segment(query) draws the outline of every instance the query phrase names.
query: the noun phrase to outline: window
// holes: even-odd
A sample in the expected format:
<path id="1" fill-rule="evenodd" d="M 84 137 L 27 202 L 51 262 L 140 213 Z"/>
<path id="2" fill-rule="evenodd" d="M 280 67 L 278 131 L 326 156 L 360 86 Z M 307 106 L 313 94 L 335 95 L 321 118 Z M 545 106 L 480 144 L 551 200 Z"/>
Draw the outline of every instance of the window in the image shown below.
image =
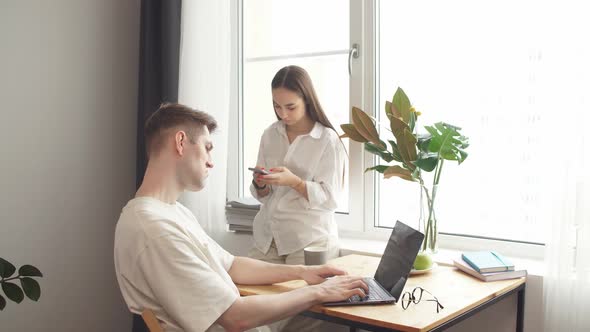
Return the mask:
<path id="1" fill-rule="evenodd" d="M 440 233 L 535 243 L 544 243 L 551 200 L 546 179 L 551 170 L 550 161 L 557 152 L 545 151 L 557 115 L 566 113 L 560 106 L 585 107 L 583 87 L 587 87 L 588 67 L 586 63 L 588 48 L 579 46 L 585 41 L 583 20 L 570 21 L 568 16 L 583 12 L 577 2 L 567 2 L 568 10 L 559 11 L 567 14 L 555 16 L 551 5 L 528 0 L 516 3 L 505 0 L 491 4 L 474 3 L 466 0 L 406 2 L 392 1 L 249 1 L 241 2 L 241 59 L 240 81 L 242 95 L 240 137 L 243 148 L 235 181 L 227 182 L 239 188 L 238 195 L 245 195 L 251 178 L 241 170 L 255 163 L 259 139 L 263 129 L 274 121 L 269 87 L 273 74 L 287 63 L 301 65 L 310 72 L 320 98 L 336 128 L 347 121 L 351 105 L 357 106 L 379 118 L 386 100 L 390 100 L 398 85 L 404 89 L 417 109 L 423 113 L 417 127 L 443 121 L 462 127 L 462 132 L 470 138 L 469 158 L 459 166 L 448 161 L 444 168 L 436 204 Z M 350 165 L 348 204 L 342 205 L 350 218 L 341 224 L 341 229 L 367 233 L 378 233 L 380 228 L 390 227 L 399 219 L 417 227 L 419 190 L 413 183 L 397 179 L 385 179 L 362 171 L 376 162 L 372 156 L 363 152 L 359 144 L 349 145 Z M 352 75 L 348 75 L 348 50 L 355 43 L 360 45 L 360 57 L 352 61 Z M 559 105 L 553 93 L 556 89 L 565 94 Z"/>
<path id="2" fill-rule="evenodd" d="M 440 121 L 458 125 L 470 139 L 469 156 L 465 163 L 459 166 L 446 163 L 438 193 L 437 212 L 441 232 L 544 243 L 550 214 L 547 176 L 550 171 L 547 146 L 556 111 L 551 99 L 553 85 L 558 82 L 576 90 L 576 79 L 568 81 L 552 80 L 558 77 L 550 71 L 560 67 L 567 71 L 586 65 L 583 56 L 575 49 L 563 49 L 567 44 L 557 36 L 572 36 L 578 33 L 561 18 L 552 15 L 552 9 L 545 4 L 533 1 L 510 2 L 502 1 L 487 5 L 463 0 L 453 0 L 442 3 L 437 1 L 405 2 L 381 1 L 379 11 L 380 80 L 379 87 L 380 104 L 390 98 L 396 86 L 403 86 L 418 110 L 422 111 L 420 126 Z M 388 215 L 405 206 L 415 209 L 417 191 L 408 183 L 380 181 L 380 216 Z M 568 55 L 568 63 L 556 63 L 559 55 Z M 381 217 L 378 225 L 390 225 L 391 220 Z M 404 13 L 391 20 L 391 13 Z"/>

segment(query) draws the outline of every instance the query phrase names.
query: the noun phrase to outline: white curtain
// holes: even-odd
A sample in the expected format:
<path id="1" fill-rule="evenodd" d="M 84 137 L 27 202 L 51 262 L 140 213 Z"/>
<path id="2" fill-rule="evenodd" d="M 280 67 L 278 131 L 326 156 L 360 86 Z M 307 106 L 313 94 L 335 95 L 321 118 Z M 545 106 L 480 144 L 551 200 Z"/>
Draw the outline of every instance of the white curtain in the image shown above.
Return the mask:
<path id="1" fill-rule="evenodd" d="M 230 105 L 230 5 L 228 0 L 213 1 L 201 0 L 184 0 L 182 6 L 182 28 L 179 95 L 179 102 L 206 112 L 214 116 L 218 123 L 218 128 L 216 133 L 212 135 L 214 147 L 212 154 L 214 166 L 210 173 L 207 185 L 202 191 L 195 193 L 185 193 L 179 200 L 194 213 L 205 230 L 214 238 L 226 228 L 225 211 L 228 133 L 229 124 L 228 119 Z"/>
<path id="2" fill-rule="evenodd" d="M 552 138 L 553 143 L 547 147 L 547 163 L 553 167 L 547 169 L 547 176 L 553 180 L 553 186 L 547 189 L 553 198 L 554 211 L 546 248 L 547 271 L 544 280 L 544 331 L 590 331 L 590 179 L 587 169 L 590 165 L 590 135 L 588 126 L 590 107 L 588 100 L 590 88 L 590 67 L 587 62 L 590 51 L 587 41 L 576 52 L 583 58 L 569 77 L 554 82 L 556 86 L 561 86 L 554 91 L 554 98 L 559 99 L 561 103 L 554 114 L 560 119 L 555 119 L 553 130 L 547 132 Z"/>

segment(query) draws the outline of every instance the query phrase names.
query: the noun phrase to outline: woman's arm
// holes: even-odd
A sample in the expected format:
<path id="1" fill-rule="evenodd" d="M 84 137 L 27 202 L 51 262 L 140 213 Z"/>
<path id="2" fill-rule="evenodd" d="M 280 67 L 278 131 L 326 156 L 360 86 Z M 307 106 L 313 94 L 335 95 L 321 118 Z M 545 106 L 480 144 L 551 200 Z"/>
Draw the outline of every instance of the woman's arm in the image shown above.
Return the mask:
<path id="1" fill-rule="evenodd" d="M 337 208 L 338 195 L 341 193 L 344 186 L 344 178 L 346 154 L 339 139 L 335 139 L 327 145 L 322 154 L 321 160 L 314 171 L 313 180 L 307 181 L 303 180 L 285 167 L 275 167 L 270 170 L 272 174 L 259 177 L 261 183 L 277 185 L 289 186 L 299 193 L 305 201 L 308 208 L 315 208 L 320 209 L 333 210 Z"/>
<path id="2" fill-rule="evenodd" d="M 268 200 L 268 196 L 271 192 L 271 187 L 260 181 L 258 177 L 259 174 L 253 172 L 253 179 L 250 188 L 252 195 L 262 203 L 264 203 Z M 261 139 L 259 148 L 256 168 L 262 169 L 266 166 L 265 157 L 264 150 L 265 152 L 264 138 L 265 140 L 264 134 Z"/>
<path id="3" fill-rule="evenodd" d="M 288 186 L 292 188 L 302 195 L 307 200 L 307 187 L 306 182 L 296 175 L 291 172 L 287 167 L 281 167 L 275 167 L 270 169 L 271 174 L 267 175 L 258 175 L 257 180 L 258 178 L 257 184 L 259 182 L 263 184 L 269 185 L 273 185 Z"/>
<path id="4" fill-rule="evenodd" d="M 309 200 L 308 196 L 307 187 L 306 181 L 303 180 L 299 178 L 298 177 L 299 181 L 296 185 L 292 186 L 293 189 L 298 192 L 301 196 L 307 200 Z"/>

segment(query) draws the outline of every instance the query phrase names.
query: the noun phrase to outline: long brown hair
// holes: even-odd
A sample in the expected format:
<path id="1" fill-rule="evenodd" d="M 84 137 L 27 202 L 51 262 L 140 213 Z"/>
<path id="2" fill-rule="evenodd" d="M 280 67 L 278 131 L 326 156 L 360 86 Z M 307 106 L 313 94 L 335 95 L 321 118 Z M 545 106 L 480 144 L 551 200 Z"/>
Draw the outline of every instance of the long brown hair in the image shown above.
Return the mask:
<path id="1" fill-rule="evenodd" d="M 271 83 L 272 89 L 283 88 L 296 93 L 302 98 L 306 106 L 306 114 L 314 121 L 320 122 L 324 126 L 336 131 L 335 129 L 325 114 L 317 96 L 310 77 L 308 73 L 302 67 L 291 65 L 282 68 L 276 73 Z M 280 117 L 275 113 L 279 121 Z"/>
<path id="2" fill-rule="evenodd" d="M 306 113 L 312 120 L 320 123 L 324 126 L 331 129 L 338 134 L 337 132 L 325 114 L 317 96 L 310 77 L 306 70 L 298 66 L 292 65 L 281 68 L 277 73 L 276 73 L 271 83 L 271 87 L 273 90 L 279 88 L 284 88 L 297 94 L 303 99 L 306 106 Z M 343 143 L 339 136 L 340 142 L 347 156 L 349 156 Z M 344 183 L 345 170 L 343 170 L 342 178 Z M 282 120 L 281 119 L 275 111 L 275 114 L 278 120 Z M 344 167 L 346 168 L 346 163 Z"/>

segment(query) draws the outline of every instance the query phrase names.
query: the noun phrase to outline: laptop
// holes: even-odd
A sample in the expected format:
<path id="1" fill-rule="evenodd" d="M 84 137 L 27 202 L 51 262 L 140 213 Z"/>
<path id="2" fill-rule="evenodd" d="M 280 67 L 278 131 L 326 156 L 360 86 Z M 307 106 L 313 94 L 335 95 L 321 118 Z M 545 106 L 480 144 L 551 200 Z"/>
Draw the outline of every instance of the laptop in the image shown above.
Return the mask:
<path id="1" fill-rule="evenodd" d="M 419 232 L 399 221 L 397 221 L 394 227 L 374 277 L 363 279 L 369 288 L 369 292 L 365 298 L 356 295 L 345 301 L 323 303 L 323 305 L 328 306 L 363 305 L 368 304 L 395 303 L 399 300 L 416 257 L 419 251 L 425 235 Z"/>

